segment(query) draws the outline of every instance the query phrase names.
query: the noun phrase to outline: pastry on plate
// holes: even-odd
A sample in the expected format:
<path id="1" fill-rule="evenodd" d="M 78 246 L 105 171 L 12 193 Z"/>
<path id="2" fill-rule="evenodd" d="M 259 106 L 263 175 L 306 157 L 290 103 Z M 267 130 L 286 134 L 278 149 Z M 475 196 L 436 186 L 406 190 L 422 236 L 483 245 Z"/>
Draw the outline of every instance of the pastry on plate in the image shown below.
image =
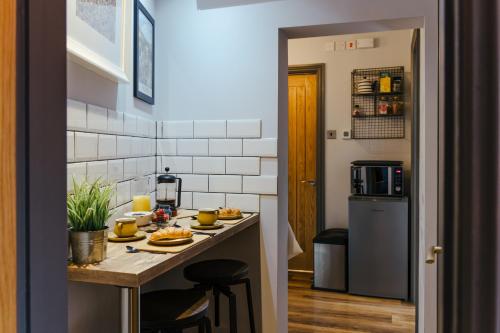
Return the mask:
<path id="1" fill-rule="evenodd" d="M 225 217 L 240 216 L 241 214 L 241 210 L 237 208 L 223 208 L 219 210 L 219 217 Z"/>
<path id="2" fill-rule="evenodd" d="M 161 229 L 151 234 L 151 235 L 150 239 L 154 241 L 167 239 L 171 239 L 188 238 L 192 237 L 192 232 L 189 230 L 182 228 L 168 227 L 164 229 Z"/>

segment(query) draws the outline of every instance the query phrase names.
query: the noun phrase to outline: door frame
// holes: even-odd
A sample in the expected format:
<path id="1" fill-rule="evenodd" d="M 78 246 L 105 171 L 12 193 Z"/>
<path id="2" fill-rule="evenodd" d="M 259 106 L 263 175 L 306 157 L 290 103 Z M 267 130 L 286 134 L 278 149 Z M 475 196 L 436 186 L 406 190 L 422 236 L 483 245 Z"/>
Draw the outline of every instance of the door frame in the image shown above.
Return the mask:
<path id="1" fill-rule="evenodd" d="M 326 65 L 323 63 L 317 63 L 315 64 L 293 65 L 288 65 L 288 75 L 316 75 L 317 79 L 317 122 L 316 127 L 317 131 L 316 144 L 317 149 L 316 166 L 316 205 L 317 209 L 316 216 L 316 232 L 319 233 L 325 229 L 325 222 L 324 218 L 325 214 L 324 210 L 325 202 L 325 172 L 324 168 L 325 158 L 324 140 L 325 122 L 325 71 Z"/>
<path id="2" fill-rule="evenodd" d="M 17 62 L 16 151 L 16 183 L 17 215 L 16 219 L 17 241 L 17 300 L 17 333 L 39 333 L 45 332 L 62 333 L 68 331 L 67 280 L 67 263 L 68 241 L 66 202 L 66 65 L 66 0 L 56 0 L 45 2 L 30 0 L 17 0 L 17 47 L 16 58 Z"/>

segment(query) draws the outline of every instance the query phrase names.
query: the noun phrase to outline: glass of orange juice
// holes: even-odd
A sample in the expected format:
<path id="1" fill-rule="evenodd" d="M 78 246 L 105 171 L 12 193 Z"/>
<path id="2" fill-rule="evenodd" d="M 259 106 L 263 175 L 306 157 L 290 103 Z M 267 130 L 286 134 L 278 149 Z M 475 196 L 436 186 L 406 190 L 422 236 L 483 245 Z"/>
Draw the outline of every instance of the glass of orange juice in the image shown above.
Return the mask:
<path id="1" fill-rule="evenodd" d="M 140 177 L 133 180 L 132 186 L 133 194 L 132 207 L 132 211 L 136 212 L 141 211 L 151 211 L 151 199 L 149 193 L 149 177 Z"/>

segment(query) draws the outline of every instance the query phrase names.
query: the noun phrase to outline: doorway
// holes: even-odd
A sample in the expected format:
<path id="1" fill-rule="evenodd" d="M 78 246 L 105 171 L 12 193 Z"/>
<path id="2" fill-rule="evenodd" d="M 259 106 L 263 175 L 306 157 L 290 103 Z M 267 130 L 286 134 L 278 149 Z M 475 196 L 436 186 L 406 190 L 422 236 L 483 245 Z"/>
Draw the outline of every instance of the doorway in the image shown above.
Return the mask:
<path id="1" fill-rule="evenodd" d="M 417 227 L 407 210 L 401 210 L 398 216 L 403 216 L 402 223 L 407 226 L 400 240 L 408 257 L 397 271 L 404 273 L 388 279 L 400 286 L 401 293 L 388 300 L 383 292 L 357 291 L 348 289 L 350 268 L 345 267 L 345 290 L 315 286 L 316 279 L 312 279 L 315 267 L 320 275 L 325 266 L 315 266 L 313 238 L 325 229 L 349 229 L 350 214 L 351 178 L 351 162 L 358 160 L 383 160 L 402 163 L 406 177 L 403 203 L 409 208 L 408 202 L 418 195 L 410 185 L 418 180 L 411 177 L 417 165 L 418 152 L 412 145 L 418 138 L 418 131 L 413 130 L 419 115 L 412 112 L 420 101 L 414 101 L 413 85 L 419 85 L 418 81 L 413 80 L 412 73 L 420 68 L 412 67 L 412 44 L 413 30 L 407 29 L 348 35 L 334 35 L 289 41 L 288 110 L 288 219 L 297 241 L 304 252 L 288 261 L 289 283 L 289 330 L 306 332 L 334 327 L 348 332 L 369 331 L 381 329 L 409 332 L 416 331 L 415 289 L 417 252 L 415 239 Z M 404 91 L 396 90 L 393 95 L 378 96 L 377 90 L 363 96 L 356 94 L 358 79 L 354 74 L 375 69 L 377 81 L 383 69 L 400 71 L 389 74 L 398 84 L 403 80 Z M 326 99 L 323 109 L 313 102 L 317 100 L 315 83 L 317 78 L 310 73 L 295 73 L 291 71 L 319 65 L 296 65 L 294 64 L 322 63 L 325 92 L 320 99 Z M 356 314 L 343 311 L 347 305 L 358 313 L 374 310 L 380 311 L 374 318 L 361 322 L 357 318 Z M 373 40 L 372 46 L 355 50 L 346 50 L 348 41 Z M 369 125 L 375 126 L 362 133 L 365 137 L 358 137 L 361 129 L 356 127 L 356 121 L 369 121 Z M 389 114 L 378 114 L 378 106 L 389 97 L 390 109 Z M 381 258 L 371 254 L 370 247 L 359 247 L 358 253 L 362 252 L 377 261 Z M 359 103 L 367 101 L 361 108 L 364 117 L 354 118 L 359 113 L 353 113 Z M 376 275 L 383 275 L 375 271 L 362 277 L 368 281 Z M 399 236 L 401 230 L 388 228 L 383 231 L 394 232 Z M 377 234 L 377 228 L 368 228 L 373 235 Z M 345 320 L 333 319 L 341 314 Z M 372 242 L 379 238 L 364 237 Z M 405 108 L 400 113 L 395 105 Z M 394 237 L 389 237 L 388 245 L 392 243 Z M 374 108 L 373 113 L 369 113 L 368 107 Z M 381 318 L 394 318 L 384 322 Z M 321 318 L 316 313 L 322 313 Z"/>
<path id="2" fill-rule="evenodd" d="M 311 276 L 313 272 L 313 239 L 317 233 L 323 229 L 323 178 L 322 170 L 323 150 L 321 134 L 323 130 L 324 96 L 324 64 L 313 64 L 315 65 L 290 66 L 288 78 L 289 114 L 289 147 L 288 154 L 289 158 L 288 179 L 288 215 L 290 225 L 303 252 L 289 261 L 289 272 Z"/>

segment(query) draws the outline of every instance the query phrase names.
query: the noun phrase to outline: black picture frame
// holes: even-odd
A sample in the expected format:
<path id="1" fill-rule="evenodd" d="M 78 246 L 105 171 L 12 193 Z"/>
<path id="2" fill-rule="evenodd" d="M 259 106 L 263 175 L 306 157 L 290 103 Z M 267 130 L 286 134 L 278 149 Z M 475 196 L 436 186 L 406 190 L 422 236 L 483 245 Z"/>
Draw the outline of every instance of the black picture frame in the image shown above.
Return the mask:
<path id="1" fill-rule="evenodd" d="M 152 105 L 154 104 L 155 86 L 155 28 L 154 30 L 155 23 L 153 18 L 139 0 L 135 0 L 134 13 L 134 97 L 135 97 L 147 103 Z M 141 69 L 139 65 L 140 58 L 139 47 L 139 41 L 140 33 L 139 18 L 142 14 L 150 23 L 152 27 L 152 32 L 151 77 L 151 93 L 141 90 L 139 79 L 140 71 Z"/>

